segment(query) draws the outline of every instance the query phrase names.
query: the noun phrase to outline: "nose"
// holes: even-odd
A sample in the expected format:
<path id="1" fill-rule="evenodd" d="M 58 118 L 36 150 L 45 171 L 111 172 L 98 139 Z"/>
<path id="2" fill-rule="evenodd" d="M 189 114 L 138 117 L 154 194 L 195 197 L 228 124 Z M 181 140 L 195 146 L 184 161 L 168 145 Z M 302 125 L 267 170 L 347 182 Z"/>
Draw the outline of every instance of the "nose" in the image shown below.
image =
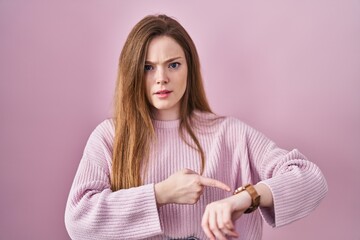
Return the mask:
<path id="1" fill-rule="evenodd" d="M 156 70 L 156 76 L 155 74 L 156 79 L 156 83 L 159 84 L 167 84 L 169 80 L 167 74 L 166 75 L 166 70 L 163 68 L 161 67 Z"/>

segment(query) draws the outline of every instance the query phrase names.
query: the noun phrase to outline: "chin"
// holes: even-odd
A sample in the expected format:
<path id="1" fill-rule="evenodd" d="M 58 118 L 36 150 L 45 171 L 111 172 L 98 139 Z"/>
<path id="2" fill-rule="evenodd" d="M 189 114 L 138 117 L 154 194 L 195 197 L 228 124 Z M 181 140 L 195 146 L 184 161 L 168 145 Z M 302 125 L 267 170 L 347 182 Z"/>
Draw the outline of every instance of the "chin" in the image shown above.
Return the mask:
<path id="1" fill-rule="evenodd" d="M 158 110 L 168 110 L 172 108 L 168 106 L 154 106 L 154 108 L 156 108 Z"/>
<path id="2" fill-rule="evenodd" d="M 159 110 L 165 110 L 171 108 L 173 105 L 163 102 L 159 102 L 161 103 L 156 103 L 152 104 L 154 108 L 158 109 Z"/>

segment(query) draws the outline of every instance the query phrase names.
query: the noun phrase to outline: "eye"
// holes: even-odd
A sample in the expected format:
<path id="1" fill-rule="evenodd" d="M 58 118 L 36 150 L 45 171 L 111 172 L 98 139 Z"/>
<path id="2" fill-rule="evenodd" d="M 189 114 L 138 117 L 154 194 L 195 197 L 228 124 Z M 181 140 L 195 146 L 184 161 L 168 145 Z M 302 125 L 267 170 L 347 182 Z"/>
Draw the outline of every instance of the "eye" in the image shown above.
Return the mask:
<path id="1" fill-rule="evenodd" d="M 180 65 L 180 63 L 178 62 L 173 62 L 175 63 L 170 63 L 169 66 L 169 68 L 174 69 L 178 68 Z"/>
<path id="2" fill-rule="evenodd" d="M 144 70 L 145 72 L 153 70 L 153 66 L 147 64 L 144 66 Z"/>

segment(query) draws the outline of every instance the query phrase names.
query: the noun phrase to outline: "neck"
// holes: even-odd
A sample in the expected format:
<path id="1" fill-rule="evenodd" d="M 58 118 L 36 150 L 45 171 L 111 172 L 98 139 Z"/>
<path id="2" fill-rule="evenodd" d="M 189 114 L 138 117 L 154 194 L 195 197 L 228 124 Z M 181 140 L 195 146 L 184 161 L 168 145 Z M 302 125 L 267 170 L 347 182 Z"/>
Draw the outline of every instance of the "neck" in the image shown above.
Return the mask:
<path id="1" fill-rule="evenodd" d="M 168 121 L 176 120 L 180 119 L 180 115 L 179 111 L 175 111 L 172 109 L 167 110 L 163 110 L 153 109 L 153 116 L 155 120 Z"/>

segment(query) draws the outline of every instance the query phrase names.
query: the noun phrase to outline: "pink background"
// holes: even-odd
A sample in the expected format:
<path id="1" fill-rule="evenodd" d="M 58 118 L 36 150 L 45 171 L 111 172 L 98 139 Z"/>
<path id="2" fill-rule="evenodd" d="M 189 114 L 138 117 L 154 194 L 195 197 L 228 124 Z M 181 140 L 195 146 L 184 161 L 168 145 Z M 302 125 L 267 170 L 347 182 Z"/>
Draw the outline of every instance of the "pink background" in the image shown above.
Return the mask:
<path id="1" fill-rule="evenodd" d="M 264 133 L 284 148 L 298 148 L 323 170 L 329 185 L 329 193 L 322 203 L 309 217 L 279 229 L 272 229 L 265 226 L 264 240 L 301 239 L 360 240 L 359 174 L 360 120 L 360 4 L 359 0 L 255 1 L 188 1 L 186 5 L 180 1 L 99 1 L 89 0 L 69 1 L 1 0 L 0 5 L 0 178 L 1 185 L 0 206 L 0 239 L 69 239 L 64 226 L 64 209 L 68 193 L 88 136 L 97 124 L 111 114 L 111 104 L 119 54 L 125 39 L 133 25 L 145 15 L 155 13 L 165 13 L 178 19 L 188 31 L 197 45 L 201 60 L 207 94 L 214 111 L 220 114 L 236 116 Z"/>

